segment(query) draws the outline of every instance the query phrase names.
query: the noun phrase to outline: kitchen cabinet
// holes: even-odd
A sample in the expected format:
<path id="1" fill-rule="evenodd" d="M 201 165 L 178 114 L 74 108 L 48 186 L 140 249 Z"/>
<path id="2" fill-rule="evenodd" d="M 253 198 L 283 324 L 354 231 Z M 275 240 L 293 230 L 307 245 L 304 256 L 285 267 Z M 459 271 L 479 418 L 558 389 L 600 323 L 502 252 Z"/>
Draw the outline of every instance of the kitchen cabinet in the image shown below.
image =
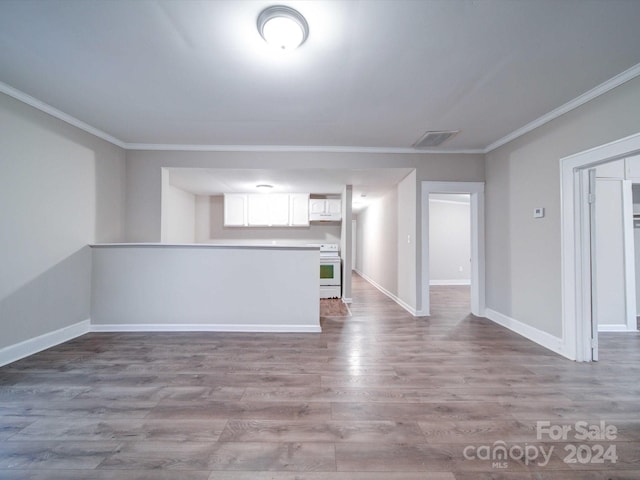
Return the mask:
<path id="1" fill-rule="evenodd" d="M 280 194 L 274 193 L 266 194 L 234 193 L 224 194 L 224 226 L 255 227 L 272 227 L 309 226 L 308 202 L 309 194 Z"/>
<path id="2" fill-rule="evenodd" d="M 247 226 L 247 214 L 248 194 L 224 194 L 224 226 Z"/>
<path id="3" fill-rule="evenodd" d="M 290 204 L 289 208 L 290 216 L 290 224 L 293 226 L 309 226 L 309 194 L 289 194 Z"/>
<path id="4" fill-rule="evenodd" d="M 248 194 L 248 211 L 247 222 L 248 226 L 289 226 L 289 195 L 285 194 Z"/>
<path id="5" fill-rule="evenodd" d="M 341 199 L 314 199 L 309 199 L 309 221 L 340 221 L 342 212 Z"/>

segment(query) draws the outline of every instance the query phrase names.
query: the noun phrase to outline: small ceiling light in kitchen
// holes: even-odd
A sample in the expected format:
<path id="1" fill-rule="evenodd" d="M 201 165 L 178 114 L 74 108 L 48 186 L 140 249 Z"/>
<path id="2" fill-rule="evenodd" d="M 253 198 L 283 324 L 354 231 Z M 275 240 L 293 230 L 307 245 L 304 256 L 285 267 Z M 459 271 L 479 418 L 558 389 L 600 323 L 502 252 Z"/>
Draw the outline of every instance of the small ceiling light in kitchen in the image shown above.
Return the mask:
<path id="1" fill-rule="evenodd" d="M 287 6 L 275 5 L 263 10 L 258 17 L 257 24 L 259 33 L 268 44 L 283 50 L 292 50 L 304 43 L 308 36 L 309 32 L 308 24 L 305 18 L 296 10 Z"/>
<path id="2" fill-rule="evenodd" d="M 273 185 L 265 184 L 258 184 L 257 186 L 256 184 L 256 189 L 261 192 L 266 193 L 270 192 L 273 187 Z"/>

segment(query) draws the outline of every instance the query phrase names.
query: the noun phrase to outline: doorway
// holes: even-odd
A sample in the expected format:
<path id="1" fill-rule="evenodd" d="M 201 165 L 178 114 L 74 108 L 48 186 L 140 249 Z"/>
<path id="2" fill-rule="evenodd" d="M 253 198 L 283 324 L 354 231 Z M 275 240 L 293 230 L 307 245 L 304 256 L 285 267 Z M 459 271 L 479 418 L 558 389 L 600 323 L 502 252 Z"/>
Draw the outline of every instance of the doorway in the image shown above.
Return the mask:
<path id="1" fill-rule="evenodd" d="M 597 302 L 595 293 L 598 288 L 593 273 L 597 271 L 597 258 L 594 251 L 595 225 L 597 220 L 594 201 L 597 202 L 596 179 L 595 170 L 598 166 L 635 156 L 640 152 L 640 133 L 602 146 L 561 159 L 561 192 L 562 226 L 561 236 L 563 320 L 563 339 L 562 354 L 577 361 L 590 362 L 598 359 Z M 625 163 L 623 175 L 627 177 L 630 173 Z"/>
<path id="2" fill-rule="evenodd" d="M 421 183 L 422 189 L 421 201 L 422 213 L 421 231 L 422 235 L 421 262 L 422 273 L 421 292 L 421 312 L 425 315 L 430 315 L 430 286 L 431 280 L 430 269 L 430 216 L 429 199 L 432 194 L 456 194 L 469 196 L 470 230 L 470 248 L 469 277 L 471 304 L 471 313 L 477 316 L 483 316 L 485 303 L 484 294 L 484 182 L 433 182 L 425 181 Z"/>

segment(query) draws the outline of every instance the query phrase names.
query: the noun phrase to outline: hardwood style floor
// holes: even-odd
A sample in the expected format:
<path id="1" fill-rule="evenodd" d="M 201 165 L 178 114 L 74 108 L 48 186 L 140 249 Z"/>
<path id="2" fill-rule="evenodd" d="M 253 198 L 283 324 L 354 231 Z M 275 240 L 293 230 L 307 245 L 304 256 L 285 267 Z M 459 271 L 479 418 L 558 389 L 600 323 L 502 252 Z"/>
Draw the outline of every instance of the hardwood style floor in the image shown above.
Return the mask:
<path id="1" fill-rule="evenodd" d="M 125 333 L 89 334 L 0 369 L 0 479 L 30 479 L 331 480 L 640 479 L 640 337 L 636 334 L 608 334 L 601 337 L 601 361 L 596 364 L 577 364 L 564 359 L 488 321 L 468 314 L 468 289 L 464 287 L 434 287 L 431 318 L 414 318 L 356 275 L 353 284 L 352 317 L 322 319 L 322 334 Z M 576 421 L 618 429 L 604 439 L 579 439 Z M 537 422 L 549 423 L 538 439 Z M 563 425 L 572 429 L 551 439 L 548 433 L 561 433 Z"/>

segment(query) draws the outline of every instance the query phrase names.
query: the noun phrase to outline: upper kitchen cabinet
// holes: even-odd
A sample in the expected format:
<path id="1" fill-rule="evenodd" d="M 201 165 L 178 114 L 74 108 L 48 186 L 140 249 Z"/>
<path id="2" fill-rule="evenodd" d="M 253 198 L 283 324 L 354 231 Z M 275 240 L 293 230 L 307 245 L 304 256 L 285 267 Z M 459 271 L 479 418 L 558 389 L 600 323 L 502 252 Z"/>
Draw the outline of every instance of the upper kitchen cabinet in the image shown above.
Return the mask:
<path id="1" fill-rule="evenodd" d="M 289 208 L 290 218 L 290 222 L 292 226 L 309 226 L 309 194 L 289 194 L 290 204 Z"/>
<path id="2" fill-rule="evenodd" d="M 224 226 L 247 226 L 247 214 L 248 194 L 224 194 Z"/>
<path id="3" fill-rule="evenodd" d="M 224 226 L 262 227 L 282 227 L 309 226 L 308 204 L 309 194 L 243 194 L 232 193 L 224 195 Z"/>
<path id="4" fill-rule="evenodd" d="M 313 198 L 309 200 L 309 221 L 340 221 L 342 216 L 342 208 L 340 199 L 327 199 Z"/>
<path id="5" fill-rule="evenodd" d="M 289 195 L 285 194 L 277 194 L 252 194 L 248 195 L 248 226 L 289 226 Z"/>

